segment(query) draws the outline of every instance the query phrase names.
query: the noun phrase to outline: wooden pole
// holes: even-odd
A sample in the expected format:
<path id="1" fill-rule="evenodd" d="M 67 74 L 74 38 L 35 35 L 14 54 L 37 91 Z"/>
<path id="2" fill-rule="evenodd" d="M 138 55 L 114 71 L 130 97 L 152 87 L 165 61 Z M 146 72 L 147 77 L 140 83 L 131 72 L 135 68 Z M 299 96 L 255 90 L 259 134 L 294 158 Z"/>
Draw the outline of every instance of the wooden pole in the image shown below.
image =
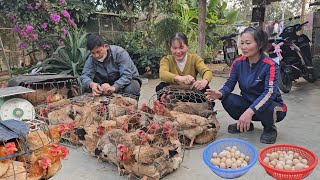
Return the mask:
<path id="1" fill-rule="evenodd" d="M 7 67 L 8 68 L 9 76 L 12 77 L 11 68 L 9 64 L 9 62 L 6 56 L 5 50 L 2 40 L 1 35 L 0 37 L 0 46 L 2 49 L 3 53 L 3 57 Z"/>
<path id="2" fill-rule="evenodd" d="M 302 4 L 301 17 L 301 24 L 304 23 L 305 19 L 304 16 L 305 18 L 305 12 L 306 0 L 302 0 Z M 302 34 L 304 33 L 304 28 L 301 28 L 303 29 L 299 32 Z"/>

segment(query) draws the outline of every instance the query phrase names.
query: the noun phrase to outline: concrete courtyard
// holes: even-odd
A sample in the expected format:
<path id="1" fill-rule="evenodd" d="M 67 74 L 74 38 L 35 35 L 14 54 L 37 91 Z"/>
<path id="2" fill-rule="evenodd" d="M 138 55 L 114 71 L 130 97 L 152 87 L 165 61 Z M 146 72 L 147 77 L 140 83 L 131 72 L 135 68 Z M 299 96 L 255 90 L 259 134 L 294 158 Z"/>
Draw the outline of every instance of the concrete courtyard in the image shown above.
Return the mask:
<path id="1" fill-rule="evenodd" d="M 278 128 L 278 135 L 277 144 L 287 143 L 302 146 L 314 152 L 319 158 L 320 152 L 320 121 L 320 80 L 312 85 L 301 78 L 294 86 L 291 92 L 287 94 L 283 94 L 283 98 L 288 107 L 287 117 L 281 122 L 276 124 Z M 69 148 L 70 154 L 67 159 L 63 161 L 62 168 L 55 177 L 51 178 L 54 180 L 103 180 L 109 179 L 116 180 L 124 180 L 128 177 L 118 175 L 116 167 L 105 162 L 97 161 L 97 159 L 88 155 L 81 147 L 77 148 Z M 164 178 L 166 180 L 191 180 L 222 179 L 217 176 L 206 166 L 202 160 L 202 153 L 205 146 L 199 146 L 192 150 L 185 151 L 185 156 L 183 162 L 178 170 Z M 256 129 L 252 132 L 248 132 L 237 135 L 232 135 L 227 132 L 228 125 L 234 122 L 224 110 L 220 102 L 216 101 L 216 110 L 218 110 L 217 119 L 221 124 L 221 128 L 217 135 L 217 139 L 230 138 L 240 138 L 254 145 L 258 151 L 267 146 L 259 142 L 262 131 L 262 125 L 258 122 L 254 123 Z M 265 171 L 258 161 L 247 174 L 239 178 L 239 180 L 251 180 L 262 179 L 269 180 L 273 179 Z M 161 80 L 149 80 L 147 84 L 143 84 L 141 102 L 148 100 L 155 92 L 155 87 Z M 216 75 L 210 85 L 211 88 L 218 89 L 223 85 L 226 79 L 225 77 L 216 77 Z M 305 179 L 309 180 L 315 180 L 320 179 L 320 166 L 317 166 L 311 175 Z M 239 92 L 237 85 L 234 92 Z"/>

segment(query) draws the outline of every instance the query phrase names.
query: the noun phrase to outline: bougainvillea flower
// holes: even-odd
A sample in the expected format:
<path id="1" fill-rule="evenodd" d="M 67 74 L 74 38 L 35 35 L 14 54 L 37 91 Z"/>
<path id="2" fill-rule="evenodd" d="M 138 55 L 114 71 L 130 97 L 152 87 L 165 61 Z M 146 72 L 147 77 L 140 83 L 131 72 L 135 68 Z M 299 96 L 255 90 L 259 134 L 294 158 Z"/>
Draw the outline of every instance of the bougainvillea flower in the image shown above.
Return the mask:
<path id="1" fill-rule="evenodd" d="M 65 0 L 60 0 L 61 5 L 65 5 L 66 4 Z"/>
<path id="2" fill-rule="evenodd" d="M 68 22 L 69 22 L 71 26 L 75 27 L 76 25 L 76 24 L 73 20 L 69 19 Z"/>
<path id="3" fill-rule="evenodd" d="M 41 26 L 42 29 L 46 30 L 48 25 L 45 21 Z"/>
<path id="4" fill-rule="evenodd" d="M 60 20 L 60 15 L 56 14 L 50 14 L 51 20 L 55 23 L 57 24 Z"/>
<path id="5" fill-rule="evenodd" d="M 63 10 L 62 12 L 61 10 L 61 14 L 68 19 L 72 18 L 71 17 L 68 11 L 67 10 Z"/>
<path id="6" fill-rule="evenodd" d="M 63 34 L 66 36 L 68 33 L 67 29 L 64 27 L 62 29 Z"/>
<path id="7" fill-rule="evenodd" d="M 34 10 L 34 8 L 31 3 L 28 3 L 27 5 L 27 9 L 32 10 Z"/>
<path id="8" fill-rule="evenodd" d="M 34 29 L 32 25 L 28 24 L 27 23 L 25 29 L 26 33 L 31 33 Z"/>
<path id="9" fill-rule="evenodd" d="M 20 27 L 17 25 L 15 25 L 12 30 L 15 34 L 16 33 L 20 32 Z"/>

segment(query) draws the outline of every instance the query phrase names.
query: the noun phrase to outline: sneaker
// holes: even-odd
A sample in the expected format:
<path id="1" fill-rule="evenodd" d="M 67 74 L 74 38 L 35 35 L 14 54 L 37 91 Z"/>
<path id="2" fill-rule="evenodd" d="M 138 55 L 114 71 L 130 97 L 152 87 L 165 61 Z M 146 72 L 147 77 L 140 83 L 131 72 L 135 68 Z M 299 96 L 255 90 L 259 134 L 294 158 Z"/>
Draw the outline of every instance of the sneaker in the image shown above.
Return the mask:
<path id="1" fill-rule="evenodd" d="M 271 129 L 267 130 L 265 128 L 262 134 L 260 140 L 261 143 L 268 144 L 274 144 L 276 142 L 277 136 L 277 129 L 275 125 L 273 125 Z"/>
<path id="2" fill-rule="evenodd" d="M 232 134 L 242 133 L 240 132 L 241 131 L 237 129 L 237 123 L 233 124 L 232 124 L 228 126 L 228 132 Z M 254 126 L 253 123 L 250 123 L 250 127 L 248 131 L 253 131 L 254 130 Z"/>

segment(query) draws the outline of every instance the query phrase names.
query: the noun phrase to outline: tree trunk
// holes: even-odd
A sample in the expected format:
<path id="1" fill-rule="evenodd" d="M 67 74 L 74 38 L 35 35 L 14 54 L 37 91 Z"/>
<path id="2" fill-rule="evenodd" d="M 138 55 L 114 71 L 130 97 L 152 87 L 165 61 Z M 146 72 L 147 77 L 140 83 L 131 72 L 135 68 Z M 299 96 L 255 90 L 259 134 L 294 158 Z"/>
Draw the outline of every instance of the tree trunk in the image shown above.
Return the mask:
<path id="1" fill-rule="evenodd" d="M 133 12 L 133 2 L 131 5 L 130 2 L 123 0 L 121 0 L 121 4 L 124 9 L 127 13 L 131 15 Z"/>
<path id="2" fill-rule="evenodd" d="M 198 17 L 199 15 L 198 24 L 198 39 L 197 50 L 197 54 L 204 59 L 205 59 L 205 34 L 206 16 L 206 0 L 199 0 L 199 12 Z"/>

